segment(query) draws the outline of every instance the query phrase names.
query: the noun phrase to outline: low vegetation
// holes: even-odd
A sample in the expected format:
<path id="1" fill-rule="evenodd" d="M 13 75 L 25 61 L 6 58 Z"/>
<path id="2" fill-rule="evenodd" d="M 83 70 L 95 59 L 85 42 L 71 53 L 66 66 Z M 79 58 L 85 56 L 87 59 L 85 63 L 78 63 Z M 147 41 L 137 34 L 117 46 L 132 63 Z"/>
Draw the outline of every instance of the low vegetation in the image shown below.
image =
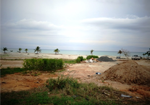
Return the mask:
<path id="1" fill-rule="evenodd" d="M 87 59 L 96 58 L 100 58 L 98 56 L 94 55 L 89 55 L 85 58 Z"/>
<path id="2" fill-rule="evenodd" d="M 11 68 L 7 67 L 8 68 L 3 68 L 0 70 L 1 74 L 1 76 L 5 76 L 6 74 L 10 74 L 19 73 L 19 72 L 23 74 L 23 75 L 30 74 L 34 76 L 40 75 L 40 72 L 38 71 L 48 71 L 52 72 L 57 70 L 58 69 L 62 69 L 61 71 L 63 70 L 64 71 L 63 67 L 62 67 L 64 63 L 71 64 L 75 64 L 76 62 L 76 60 L 72 60 L 62 59 L 64 60 L 60 59 L 51 59 L 53 60 L 49 59 L 50 60 L 40 59 L 41 60 L 37 59 L 27 59 L 25 60 L 24 61 L 24 68 L 18 68 L 20 67 L 15 68 Z M 35 67 L 35 66 L 39 64 L 38 63 L 40 63 L 39 67 L 40 65 L 40 68 L 36 68 L 39 66 Z M 54 68 L 49 68 L 52 66 L 50 65 L 54 65 L 52 67 Z M 10 59 L 13 60 L 18 60 L 16 59 Z M 39 62 L 44 62 L 42 63 Z M 49 65 L 48 67 L 46 66 Z M 40 69 L 41 68 L 43 69 Z"/>
<path id="3" fill-rule="evenodd" d="M 92 83 L 89 84 L 85 83 L 80 83 L 76 81 L 78 80 L 71 78 L 60 77 L 56 79 L 49 79 L 44 85 L 34 89 L 26 91 L 22 91 L 14 92 L 16 91 L 8 92 L 2 92 L 1 95 L 1 104 L 4 105 L 38 105 L 42 104 L 59 105 L 120 105 L 127 104 L 134 105 L 149 104 L 150 100 L 138 101 L 133 100 L 132 102 L 130 98 L 125 98 L 121 97 L 121 94 L 127 94 L 123 92 L 121 92 L 110 87 L 104 86 L 97 86 L 96 84 Z M 63 67 L 63 63 L 75 63 L 76 61 L 77 60 L 72 60 L 52 59 L 26 59 L 24 62 L 24 68 L 11 68 L 1 69 L 1 75 L 12 74 L 12 73 L 21 72 L 25 74 L 29 73 L 34 75 L 32 76 L 38 76 L 40 72 L 34 70 L 39 70 L 48 71 L 55 70 Z M 83 57 L 79 57 L 77 58 L 83 59 Z M 37 66 L 36 68 L 34 67 Z"/>
<path id="4" fill-rule="evenodd" d="M 76 63 L 79 63 L 84 60 L 83 56 L 79 56 L 76 60 Z"/>
<path id="5" fill-rule="evenodd" d="M 20 72 L 25 72 L 27 70 L 23 68 L 11 68 L 7 67 L 9 68 L 2 68 L 0 71 L 1 72 L 1 76 L 5 76 L 7 74 L 12 74 Z"/>
<path id="6" fill-rule="evenodd" d="M 23 65 L 25 69 L 33 70 L 48 71 L 56 71 L 58 69 L 62 69 L 63 67 L 63 60 L 61 59 L 25 59 Z"/>
<path id="7" fill-rule="evenodd" d="M 126 98 L 121 97 L 121 94 L 125 94 L 125 93 L 112 89 L 114 88 L 103 86 L 98 86 L 92 83 L 88 84 L 82 83 L 78 83 L 75 79 L 71 78 L 67 78 L 61 77 L 57 79 L 49 79 L 46 84 L 46 86 L 42 86 L 31 90 L 25 91 L 14 92 L 14 91 L 6 93 L 1 93 L 1 101 L 2 105 L 12 105 L 16 104 L 21 105 L 37 105 L 41 104 L 60 105 L 121 105 L 125 104 L 136 105 L 140 105 L 144 103 L 139 101 L 138 102 L 134 101 L 131 101 L 130 98 Z M 145 101 L 144 104 L 148 104 L 150 101 Z"/>
<path id="8" fill-rule="evenodd" d="M 76 62 L 76 60 L 73 60 L 63 59 L 63 62 L 69 64 L 75 64 Z"/>

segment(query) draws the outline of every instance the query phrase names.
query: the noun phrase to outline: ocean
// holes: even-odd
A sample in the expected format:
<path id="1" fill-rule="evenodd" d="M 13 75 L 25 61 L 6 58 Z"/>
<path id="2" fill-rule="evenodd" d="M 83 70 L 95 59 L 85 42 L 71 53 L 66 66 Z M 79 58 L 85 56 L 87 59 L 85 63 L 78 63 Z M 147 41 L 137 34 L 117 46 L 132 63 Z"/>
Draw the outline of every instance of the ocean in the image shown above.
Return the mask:
<path id="1" fill-rule="evenodd" d="M 85 50 L 61 50 L 61 48 L 59 54 L 63 54 L 74 55 L 91 55 L 90 49 L 89 51 Z M 95 51 L 94 49 L 93 54 L 93 55 L 104 56 L 120 56 L 120 54 L 118 54 L 118 51 Z M 47 53 L 54 54 L 55 53 L 54 50 L 50 49 L 41 49 L 41 53 Z M 134 55 L 144 56 L 143 55 L 143 53 L 146 53 L 144 52 L 131 52 L 129 53 L 130 57 Z M 19 50 L 15 48 L 8 48 L 8 51 L 6 52 L 11 52 L 9 51 L 13 50 L 13 52 L 17 52 Z M 34 49 L 28 49 L 28 53 L 34 53 Z M 22 49 L 21 52 L 25 53 L 25 49 Z M 1 53 L 3 53 L 2 49 L 1 48 Z M 125 55 L 121 54 L 122 57 Z"/>

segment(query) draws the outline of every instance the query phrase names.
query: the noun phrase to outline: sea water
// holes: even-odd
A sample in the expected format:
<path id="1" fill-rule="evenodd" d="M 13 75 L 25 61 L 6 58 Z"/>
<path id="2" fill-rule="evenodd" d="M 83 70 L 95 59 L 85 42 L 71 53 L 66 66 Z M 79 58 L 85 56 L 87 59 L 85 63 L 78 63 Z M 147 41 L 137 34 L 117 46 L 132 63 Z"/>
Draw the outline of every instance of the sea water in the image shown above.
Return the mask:
<path id="1" fill-rule="evenodd" d="M 85 50 L 60 50 L 59 54 L 63 54 L 74 55 L 91 55 L 90 49 L 89 51 Z M 118 54 L 118 51 L 95 51 L 94 49 L 93 54 L 93 55 L 104 56 L 120 56 L 120 54 Z M 52 49 L 41 49 L 41 52 L 39 53 L 44 53 L 55 54 L 54 50 Z M 130 57 L 134 55 L 136 55 L 143 56 L 143 53 L 146 53 L 144 52 L 129 52 Z M 12 52 L 10 51 L 16 52 L 20 51 L 19 50 L 15 48 L 6 48 L 9 50 L 6 52 Z M 28 49 L 28 53 L 34 53 L 34 49 Z M 25 53 L 25 49 L 22 49 L 21 52 L 24 53 Z M 1 48 L 1 53 L 3 53 L 3 51 Z M 122 57 L 125 55 L 121 54 Z"/>

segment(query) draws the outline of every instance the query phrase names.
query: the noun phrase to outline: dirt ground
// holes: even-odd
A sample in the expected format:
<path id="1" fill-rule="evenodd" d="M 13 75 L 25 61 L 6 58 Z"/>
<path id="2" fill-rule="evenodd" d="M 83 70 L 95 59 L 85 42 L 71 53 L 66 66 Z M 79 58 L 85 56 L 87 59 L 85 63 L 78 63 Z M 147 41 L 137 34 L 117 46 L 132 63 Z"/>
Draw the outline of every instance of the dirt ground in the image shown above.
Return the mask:
<path id="1" fill-rule="evenodd" d="M 0 60 L 0 64 L 2 64 L 2 66 L 0 68 L 4 68 L 11 67 L 9 68 L 17 67 L 21 67 L 22 69 L 23 65 L 23 60 Z"/>
<path id="2" fill-rule="evenodd" d="M 57 77 L 62 75 L 75 78 L 79 81 L 77 82 L 84 82 L 88 83 L 93 82 L 97 84 L 99 86 L 110 86 L 116 89 L 126 92 L 132 96 L 137 97 L 135 98 L 150 97 L 150 87 L 149 87 L 145 85 L 137 85 L 133 84 L 129 85 L 124 83 L 125 84 L 116 81 L 106 80 L 101 80 L 96 78 L 100 75 L 95 74 L 97 73 L 96 72 L 102 73 L 107 70 L 111 67 L 118 64 L 122 63 L 124 61 L 116 61 L 114 62 L 103 62 L 91 63 L 87 63 L 73 64 L 67 65 L 66 70 L 62 72 L 56 72 L 55 74 L 45 73 L 40 74 L 42 75 L 36 76 L 25 76 L 20 73 L 10 74 L 0 78 L 1 92 L 7 92 L 14 91 L 27 90 L 33 88 L 35 88 L 41 85 L 44 85 L 47 79 L 52 78 L 57 78 Z M 22 67 L 23 61 L 19 60 L 2 60 L 0 61 L 1 63 L 3 68 L 10 67 Z M 140 65 L 143 65 L 147 67 L 148 68 L 150 68 L 150 61 L 140 60 L 139 61 L 135 61 Z"/>
<path id="3" fill-rule="evenodd" d="M 6 76 L 1 78 L 0 82 L 1 86 L 1 92 L 6 92 L 17 91 L 26 90 L 30 89 L 35 88 L 37 87 L 45 84 L 47 79 L 52 78 L 56 78 L 59 76 L 55 74 L 43 73 L 41 75 L 37 76 L 29 76 L 23 75 L 20 73 L 16 73 L 14 74 L 6 75 Z"/>

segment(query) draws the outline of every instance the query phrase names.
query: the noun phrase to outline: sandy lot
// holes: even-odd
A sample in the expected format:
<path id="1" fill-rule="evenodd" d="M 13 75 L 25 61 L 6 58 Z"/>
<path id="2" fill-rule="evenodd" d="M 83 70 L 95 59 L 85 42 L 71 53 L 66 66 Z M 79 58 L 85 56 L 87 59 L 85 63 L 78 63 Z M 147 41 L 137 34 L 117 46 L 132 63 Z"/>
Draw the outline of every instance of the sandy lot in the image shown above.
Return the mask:
<path id="1" fill-rule="evenodd" d="M 104 62 L 90 63 L 86 63 L 72 64 L 68 65 L 65 71 L 61 72 L 57 72 L 54 74 L 46 73 L 42 73 L 42 74 L 38 76 L 22 75 L 21 73 L 17 73 L 9 75 L 4 76 L 6 77 L 1 77 L 0 80 L 1 88 L 1 92 L 18 91 L 22 90 L 26 90 L 30 89 L 35 88 L 44 84 L 45 84 L 45 81 L 50 78 L 56 78 L 61 75 L 75 78 L 80 82 L 84 82 L 88 83 L 93 82 L 99 86 L 106 85 L 106 86 L 110 86 L 119 90 L 124 91 L 133 96 L 136 97 L 140 98 L 145 97 L 150 97 L 150 87 L 146 86 L 132 84 L 130 85 L 124 83 L 124 84 L 119 82 L 108 80 L 102 81 L 104 80 L 97 79 L 98 74 L 97 76 L 96 72 L 102 73 L 107 70 L 111 67 L 118 64 L 122 63 L 124 61 L 117 61 L 113 62 Z M 0 60 L 1 64 L 2 64 L 2 68 L 11 67 L 22 67 L 23 61 L 24 60 Z M 140 60 L 139 61 L 135 61 L 140 65 L 143 65 L 147 67 L 148 68 L 150 68 L 150 61 Z M 133 91 L 133 89 L 137 89 L 139 91 Z"/>
<path id="2" fill-rule="evenodd" d="M 1 68 L 5 68 L 10 67 L 11 68 L 18 67 L 22 68 L 23 66 L 23 60 L 0 60 L 1 65 L 2 64 Z"/>

